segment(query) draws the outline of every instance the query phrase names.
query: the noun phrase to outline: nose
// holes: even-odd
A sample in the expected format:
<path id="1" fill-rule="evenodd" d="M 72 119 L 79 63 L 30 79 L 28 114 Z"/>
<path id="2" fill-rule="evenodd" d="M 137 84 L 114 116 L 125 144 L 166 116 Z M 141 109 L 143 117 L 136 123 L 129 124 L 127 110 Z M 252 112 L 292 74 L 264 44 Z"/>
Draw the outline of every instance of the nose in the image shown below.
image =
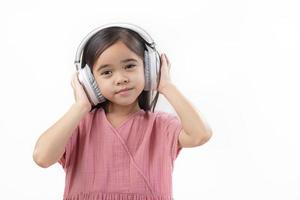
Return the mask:
<path id="1" fill-rule="evenodd" d="M 124 83 L 128 83 L 128 78 L 121 73 L 117 73 L 119 74 L 116 76 L 116 81 L 117 85 L 123 84 Z"/>

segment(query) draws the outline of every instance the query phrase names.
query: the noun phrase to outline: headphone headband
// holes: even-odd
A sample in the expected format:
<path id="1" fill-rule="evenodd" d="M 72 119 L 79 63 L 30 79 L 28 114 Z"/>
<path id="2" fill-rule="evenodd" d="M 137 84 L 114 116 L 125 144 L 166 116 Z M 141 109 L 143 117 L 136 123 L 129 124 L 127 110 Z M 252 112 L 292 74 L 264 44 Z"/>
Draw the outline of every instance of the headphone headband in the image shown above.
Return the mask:
<path id="1" fill-rule="evenodd" d="M 147 43 L 146 45 L 152 48 L 155 48 L 155 43 L 151 36 L 143 29 L 140 27 L 136 25 L 129 23 L 109 23 L 96 28 L 86 35 L 86 37 L 84 37 L 82 41 L 78 47 L 76 52 L 74 64 L 75 64 L 77 70 L 79 70 L 81 67 L 81 59 L 84 48 L 89 39 L 99 31 L 106 28 L 113 27 L 120 27 L 129 29 L 134 31 L 138 33 Z"/>

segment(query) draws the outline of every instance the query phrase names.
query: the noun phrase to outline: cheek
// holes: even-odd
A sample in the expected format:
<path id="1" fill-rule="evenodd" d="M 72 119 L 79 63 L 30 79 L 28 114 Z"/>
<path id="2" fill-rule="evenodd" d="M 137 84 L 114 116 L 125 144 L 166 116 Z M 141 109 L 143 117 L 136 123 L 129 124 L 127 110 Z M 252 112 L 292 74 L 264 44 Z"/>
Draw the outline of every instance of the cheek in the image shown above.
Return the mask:
<path id="1" fill-rule="evenodd" d="M 105 91 L 105 89 L 107 86 L 106 87 L 105 82 L 99 80 L 99 78 L 95 78 L 95 80 L 97 84 L 98 87 L 103 94 L 103 91 Z"/>
<path id="2" fill-rule="evenodd" d="M 138 86 L 143 87 L 145 83 L 145 80 L 143 71 L 139 73 L 136 80 L 137 83 L 136 83 Z"/>
<path id="3" fill-rule="evenodd" d="M 106 83 L 106 85 L 102 83 L 101 86 L 99 83 L 98 86 L 102 95 L 109 99 L 113 96 L 113 92 L 111 88 L 112 87 L 109 87 Z"/>
<path id="4" fill-rule="evenodd" d="M 144 68 L 142 67 L 138 72 L 138 78 L 139 82 L 145 82 Z"/>

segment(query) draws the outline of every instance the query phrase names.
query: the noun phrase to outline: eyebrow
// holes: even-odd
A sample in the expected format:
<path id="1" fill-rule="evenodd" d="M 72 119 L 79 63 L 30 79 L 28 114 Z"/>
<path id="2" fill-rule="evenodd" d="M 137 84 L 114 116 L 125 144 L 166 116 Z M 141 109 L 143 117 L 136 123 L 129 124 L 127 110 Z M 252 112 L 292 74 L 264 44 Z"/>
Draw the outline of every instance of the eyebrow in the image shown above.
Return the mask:
<path id="1" fill-rule="evenodd" d="M 125 59 L 120 62 L 123 63 L 124 63 L 132 61 L 137 62 L 138 62 L 136 59 L 132 58 L 127 58 L 129 59 Z M 97 70 L 98 71 L 100 71 L 102 69 L 110 66 L 110 64 L 104 64 L 100 66 Z"/>

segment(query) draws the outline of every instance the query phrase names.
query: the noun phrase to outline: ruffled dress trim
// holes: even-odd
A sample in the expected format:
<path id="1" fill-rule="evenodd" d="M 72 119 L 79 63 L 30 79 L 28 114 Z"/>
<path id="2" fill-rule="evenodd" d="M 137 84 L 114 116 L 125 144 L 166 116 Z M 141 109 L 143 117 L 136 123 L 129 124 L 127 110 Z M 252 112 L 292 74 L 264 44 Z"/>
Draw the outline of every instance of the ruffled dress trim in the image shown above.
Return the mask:
<path id="1" fill-rule="evenodd" d="M 76 194 L 71 194 L 66 197 L 64 197 L 64 200 L 174 200 L 172 197 L 168 196 L 160 196 L 154 197 L 151 195 L 140 194 L 134 193 L 108 193 L 94 192 L 90 192 L 86 193 L 83 192 Z"/>

